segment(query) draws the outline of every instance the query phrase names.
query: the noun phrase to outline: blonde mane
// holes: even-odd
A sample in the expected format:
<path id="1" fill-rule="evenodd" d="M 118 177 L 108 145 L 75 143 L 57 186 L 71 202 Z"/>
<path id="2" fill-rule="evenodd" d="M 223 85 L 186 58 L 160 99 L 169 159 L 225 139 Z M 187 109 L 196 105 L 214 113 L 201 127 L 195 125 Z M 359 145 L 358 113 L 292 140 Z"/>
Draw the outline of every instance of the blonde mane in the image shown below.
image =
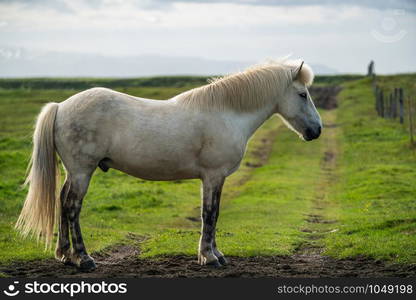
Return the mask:
<path id="1" fill-rule="evenodd" d="M 265 106 L 270 99 L 274 99 L 287 87 L 293 82 L 293 75 L 301 63 L 297 61 L 281 60 L 279 61 L 271 61 L 267 63 L 250 67 L 244 71 L 218 78 L 211 79 L 209 84 L 185 92 L 175 97 L 179 104 L 185 107 L 201 110 L 217 111 L 232 110 L 242 112 L 253 111 Z M 308 65 L 304 64 L 296 79 L 299 82 L 308 86 L 312 84 L 314 75 L 311 69 Z"/>

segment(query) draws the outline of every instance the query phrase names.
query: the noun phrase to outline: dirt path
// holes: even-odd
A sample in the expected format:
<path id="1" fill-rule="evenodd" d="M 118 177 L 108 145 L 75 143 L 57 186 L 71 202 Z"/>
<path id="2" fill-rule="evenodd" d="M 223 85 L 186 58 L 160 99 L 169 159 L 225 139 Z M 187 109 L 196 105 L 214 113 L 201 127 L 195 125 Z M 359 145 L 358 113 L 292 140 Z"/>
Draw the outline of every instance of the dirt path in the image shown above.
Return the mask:
<path id="1" fill-rule="evenodd" d="M 155 259 L 139 259 L 140 245 L 144 238 L 133 234 L 129 235 L 130 243 L 123 245 L 115 245 L 97 253 L 93 253 L 99 269 L 91 273 L 82 273 L 73 267 L 63 265 L 53 259 L 39 260 L 28 262 L 20 262 L 9 265 L 0 266 L 0 272 L 7 276 L 18 277 L 66 277 L 70 278 L 91 277 L 124 277 L 163 277 L 167 278 L 188 277 L 249 277 L 254 278 L 271 277 L 416 277 L 416 265 L 405 266 L 361 257 L 350 259 L 335 259 L 322 255 L 322 238 L 338 228 L 337 220 L 327 219 L 325 211 L 331 203 L 327 200 L 329 188 L 337 179 L 336 173 L 337 159 L 339 154 L 336 136 L 339 129 L 336 123 L 336 111 L 325 112 L 326 125 L 321 163 L 321 169 L 322 173 L 316 189 L 316 195 L 309 213 L 304 216 L 308 224 L 301 230 L 307 234 L 307 241 L 300 246 L 294 255 L 290 256 L 234 257 L 228 257 L 231 264 L 220 269 L 215 269 L 198 266 L 195 256 L 168 256 Z M 263 152 L 258 155 L 258 160 L 260 164 L 266 163 L 271 150 L 271 133 L 263 142 Z M 244 182 L 250 178 L 248 173 L 241 178 Z"/>
<path id="2" fill-rule="evenodd" d="M 307 226 L 301 230 L 307 234 L 307 241 L 299 247 L 294 256 L 302 258 L 311 261 L 315 260 L 320 261 L 324 261 L 320 256 L 323 251 L 323 245 L 321 245 L 321 239 L 327 234 L 337 231 L 337 220 L 333 220 L 325 218 L 325 213 L 331 204 L 328 200 L 329 192 L 330 187 L 337 181 L 338 177 L 336 170 L 337 168 L 337 159 L 339 155 L 339 148 L 337 142 L 337 136 L 339 129 L 336 123 L 336 110 L 325 111 L 325 135 L 322 136 L 323 142 L 322 156 L 320 165 L 321 169 L 321 175 L 316 186 L 316 193 L 315 197 L 312 201 L 311 211 L 306 216 Z"/>
<path id="3" fill-rule="evenodd" d="M 230 265 L 220 269 L 215 269 L 198 266 L 195 256 L 176 256 L 162 257 L 158 259 L 139 259 L 140 247 L 132 245 L 116 245 L 98 253 L 93 254 L 99 267 L 96 271 L 89 273 L 83 273 L 70 266 L 65 266 L 53 259 L 41 260 L 14 264 L 0 267 L 0 271 L 7 276 L 16 277 L 49 277 L 78 278 L 89 277 L 93 278 L 136 277 L 144 278 L 153 277 L 173 278 L 184 277 L 202 278 L 211 277 L 243 277 L 247 278 L 280 277 L 404 277 L 415 276 L 416 266 L 387 265 L 380 261 L 376 261 L 363 258 L 358 258 L 351 260 L 338 260 L 312 253 L 299 253 L 292 256 L 274 256 L 245 258 L 241 257 L 229 257 Z"/>

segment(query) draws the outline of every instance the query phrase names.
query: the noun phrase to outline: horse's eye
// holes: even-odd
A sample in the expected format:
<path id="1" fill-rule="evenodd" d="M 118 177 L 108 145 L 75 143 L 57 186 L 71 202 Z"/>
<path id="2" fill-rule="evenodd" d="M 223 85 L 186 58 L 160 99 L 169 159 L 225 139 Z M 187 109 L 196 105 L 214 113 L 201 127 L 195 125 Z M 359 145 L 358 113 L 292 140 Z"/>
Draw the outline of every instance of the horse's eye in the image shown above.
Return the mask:
<path id="1" fill-rule="evenodd" d="M 306 99 L 307 98 L 307 94 L 305 93 L 300 93 L 299 96 Z"/>

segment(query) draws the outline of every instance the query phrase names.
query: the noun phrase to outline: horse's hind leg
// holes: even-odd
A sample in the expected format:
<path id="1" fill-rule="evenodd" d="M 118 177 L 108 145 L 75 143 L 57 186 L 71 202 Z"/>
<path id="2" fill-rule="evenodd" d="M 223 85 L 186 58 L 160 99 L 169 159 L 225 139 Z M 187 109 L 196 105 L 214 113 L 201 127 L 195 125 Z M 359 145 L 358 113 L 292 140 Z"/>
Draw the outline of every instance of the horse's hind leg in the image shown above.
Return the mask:
<path id="1" fill-rule="evenodd" d="M 84 197 L 87 191 L 91 176 L 91 174 L 78 174 L 70 176 L 70 185 L 65 205 L 65 207 L 67 214 L 72 241 L 72 249 L 71 262 L 84 271 L 90 271 L 96 268 L 93 258 L 88 255 L 83 240 L 79 220 L 83 197 Z"/>
<path id="2" fill-rule="evenodd" d="M 69 227 L 67 214 L 66 205 L 67 196 L 69 191 L 70 183 L 69 179 L 67 178 L 61 190 L 60 195 L 60 209 L 61 213 L 59 221 L 59 234 L 56 248 L 55 253 L 55 257 L 66 264 L 71 264 L 70 257 L 70 248 L 69 231 Z"/>

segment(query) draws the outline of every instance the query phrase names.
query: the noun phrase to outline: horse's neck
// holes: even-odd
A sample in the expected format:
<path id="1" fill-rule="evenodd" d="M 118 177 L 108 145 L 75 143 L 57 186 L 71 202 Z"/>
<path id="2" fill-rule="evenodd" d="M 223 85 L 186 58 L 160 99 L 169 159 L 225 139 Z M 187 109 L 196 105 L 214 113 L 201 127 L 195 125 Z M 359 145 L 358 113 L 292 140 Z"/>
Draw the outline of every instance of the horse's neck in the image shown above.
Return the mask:
<path id="1" fill-rule="evenodd" d="M 239 113 L 235 119 L 236 124 L 243 135 L 247 140 L 252 136 L 259 127 L 275 113 L 275 105 L 271 103 L 256 111 L 240 114 Z"/>

